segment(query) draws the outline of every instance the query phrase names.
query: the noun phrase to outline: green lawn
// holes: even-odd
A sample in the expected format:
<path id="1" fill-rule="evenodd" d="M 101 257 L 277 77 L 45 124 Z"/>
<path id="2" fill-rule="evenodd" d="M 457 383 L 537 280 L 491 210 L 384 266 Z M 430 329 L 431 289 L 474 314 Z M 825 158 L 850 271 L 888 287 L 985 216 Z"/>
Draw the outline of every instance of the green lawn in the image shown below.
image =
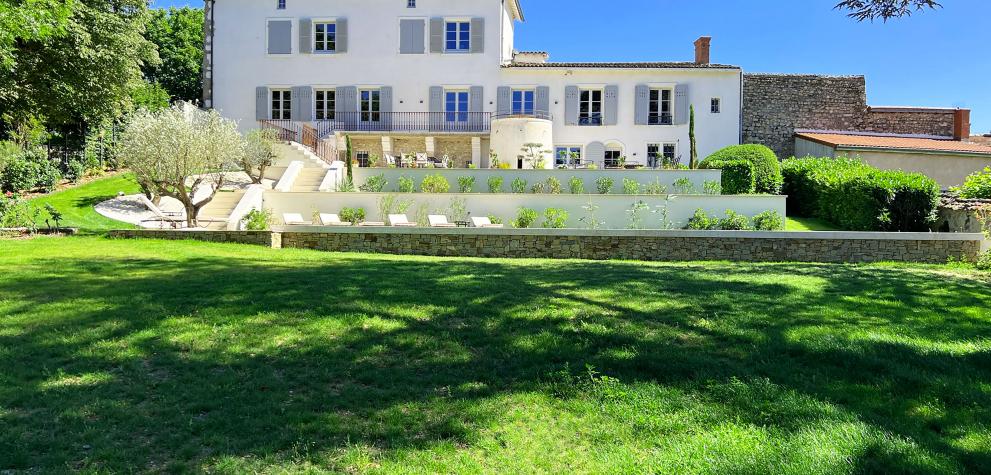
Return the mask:
<path id="1" fill-rule="evenodd" d="M 127 194 L 134 194 L 139 192 L 139 187 L 130 174 L 121 174 L 95 180 L 82 185 L 32 199 L 31 203 L 43 209 L 47 202 L 63 214 L 62 226 L 79 228 L 84 232 L 96 232 L 114 229 L 129 229 L 135 226 L 106 218 L 94 210 L 94 205 L 115 197 L 121 190 Z M 42 210 L 42 219 L 47 218 L 49 214 Z"/>
<path id="2" fill-rule="evenodd" d="M 49 472 L 378 473 L 699 473 L 725 474 L 986 473 L 991 467 L 991 286 L 987 276 L 944 266 L 604 262 L 452 259 L 338 254 L 190 242 L 122 241 L 87 237 L 0 242 L 0 470 Z"/>
<path id="3" fill-rule="evenodd" d="M 786 221 L 786 231 L 839 231 L 841 229 L 830 223 L 816 218 L 810 218 L 788 217 Z"/>

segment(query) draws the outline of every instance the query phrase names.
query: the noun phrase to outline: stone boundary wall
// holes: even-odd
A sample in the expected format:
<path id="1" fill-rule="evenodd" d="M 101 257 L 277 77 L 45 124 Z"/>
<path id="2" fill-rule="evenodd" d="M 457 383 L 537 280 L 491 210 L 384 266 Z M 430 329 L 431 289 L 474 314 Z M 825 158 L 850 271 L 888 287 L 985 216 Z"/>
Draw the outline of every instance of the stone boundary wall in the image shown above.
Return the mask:
<path id="1" fill-rule="evenodd" d="M 277 248 L 294 248 L 326 251 L 462 257 L 587 259 L 594 260 L 695 261 L 720 260 L 743 262 L 799 262 L 860 263 L 886 261 L 932 263 L 946 263 L 950 258 L 975 261 L 981 251 L 982 235 L 976 234 L 806 232 L 668 231 L 610 231 L 521 229 L 407 229 L 381 228 L 372 230 L 357 228 L 328 229 L 312 227 L 292 227 L 268 232 L 222 231 L 126 230 L 110 232 L 111 237 L 128 239 L 139 238 L 241 243 Z"/>
<path id="2" fill-rule="evenodd" d="M 772 262 L 789 261 L 806 262 L 855 263 L 886 261 L 932 263 L 945 263 L 951 258 L 975 261 L 981 250 L 981 235 L 898 234 L 888 233 L 782 233 L 661 231 L 506 230 L 476 230 L 469 233 L 456 230 L 428 230 L 377 232 L 350 229 L 332 232 L 282 231 L 282 247 L 341 252 L 361 252 L 416 255 L 506 258 L 548 258 L 601 260 L 618 259 L 653 261 L 723 260 L 745 262 Z"/>
<path id="3" fill-rule="evenodd" d="M 865 76 L 835 76 L 784 74 L 744 73 L 743 78 L 743 142 L 768 145 L 782 159 L 794 156 L 794 130 L 800 129 L 910 134 L 950 137 L 954 136 L 954 109 L 889 107 L 871 107 L 867 106 L 866 81 Z"/>
<path id="4" fill-rule="evenodd" d="M 275 248 L 281 248 L 281 234 L 268 231 L 203 231 L 142 229 L 140 230 L 115 230 L 108 233 L 109 237 L 119 239 L 135 239 L 190 240 L 258 245 Z"/>
<path id="5" fill-rule="evenodd" d="M 908 134 L 950 137 L 954 136 L 955 114 L 954 109 L 896 108 L 868 107 L 863 122 L 859 130 L 870 132 Z"/>

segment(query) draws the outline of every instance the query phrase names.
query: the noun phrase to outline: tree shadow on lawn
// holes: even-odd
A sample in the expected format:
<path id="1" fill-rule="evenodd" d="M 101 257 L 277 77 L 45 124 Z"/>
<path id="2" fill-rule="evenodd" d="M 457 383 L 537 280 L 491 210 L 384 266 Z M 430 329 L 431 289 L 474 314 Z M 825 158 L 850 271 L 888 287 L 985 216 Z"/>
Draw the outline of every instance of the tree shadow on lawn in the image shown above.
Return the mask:
<path id="1" fill-rule="evenodd" d="M 647 383 L 680 388 L 722 406 L 733 420 L 792 433 L 834 415 L 813 404 L 782 404 L 783 390 L 836 406 L 855 419 L 912 442 L 954 471 L 982 471 L 991 465 L 988 446 L 965 450 L 953 441 L 986 429 L 991 416 L 991 359 L 986 348 L 968 348 L 967 344 L 985 338 L 991 295 L 985 282 L 897 268 L 826 265 L 631 264 L 621 263 L 401 259 L 327 254 L 326 261 L 178 258 L 55 259 L 33 263 L 41 272 L 12 273 L 0 279 L 8 299 L 0 334 L 0 452 L 0 468 L 70 468 L 199 470 L 219 457 L 290 457 L 301 444 L 314 453 L 368 445 L 384 454 L 448 443 L 470 447 L 480 430 L 499 416 L 497 406 L 479 404 L 506 394 L 547 390 L 549 374 L 589 366 L 626 384 Z M 915 459 L 873 448 L 855 462 L 864 471 L 926 471 Z M 725 395 L 730 381 L 748 385 L 747 397 Z M 766 381 L 781 391 L 759 390 Z"/>

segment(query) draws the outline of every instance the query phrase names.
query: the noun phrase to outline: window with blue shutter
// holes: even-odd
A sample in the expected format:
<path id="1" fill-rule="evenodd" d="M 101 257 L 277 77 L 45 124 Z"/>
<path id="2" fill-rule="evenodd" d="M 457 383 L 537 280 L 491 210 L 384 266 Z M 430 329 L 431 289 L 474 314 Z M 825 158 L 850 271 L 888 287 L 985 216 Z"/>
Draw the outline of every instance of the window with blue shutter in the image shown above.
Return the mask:
<path id="1" fill-rule="evenodd" d="M 512 115 L 534 115 L 535 95 L 535 91 L 531 90 L 514 90 L 512 93 Z"/>
<path id="2" fill-rule="evenodd" d="M 673 122 L 673 112 L 672 89 L 650 89 L 648 125 L 671 125 Z"/>
<path id="3" fill-rule="evenodd" d="M 359 102 L 360 117 L 362 122 L 381 122 L 381 92 L 376 89 L 366 89 L 359 92 L 360 99 Z"/>
<path id="4" fill-rule="evenodd" d="M 332 53 L 336 51 L 337 35 L 337 30 L 336 23 L 332 22 L 316 22 L 314 25 L 315 36 L 314 34 L 314 52 Z"/>
<path id="5" fill-rule="evenodd" d="M 291 120 L 292 116 L 292 95 L 290 89 L 273 89 L 271 92 L 271 112 L 270 116 L 272 120 Z"/>
<path id="6" fill-rule="evenodd" d="M 448 52 L 469 52 L 471 49 L 471 31 L 470 22 L 464 21 L 447 21 L 445 31 L 445 50 Z"/>
<path id="7" fill-rule="evenodd" d="M 336 114 L 336 91 L 332 89 L 328 90 L 315 90 L 315 119 L 319 121 L 324 120 L 335 120 Z"/>
<path id="8" fill-rule="evenodd" d="M 579 114 L 579 125 L 586 126 L 600 126 L 603 122 L 602 105 L 603 91 L 600 89 L 585 89 L 580 91 Z"/>

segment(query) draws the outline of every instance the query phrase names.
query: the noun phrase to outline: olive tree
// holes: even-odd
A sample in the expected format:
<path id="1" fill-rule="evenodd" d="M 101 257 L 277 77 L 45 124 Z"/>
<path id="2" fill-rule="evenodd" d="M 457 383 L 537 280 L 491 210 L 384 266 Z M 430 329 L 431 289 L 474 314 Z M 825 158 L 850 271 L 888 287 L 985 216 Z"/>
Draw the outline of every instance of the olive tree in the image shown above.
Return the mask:
<path id="1" fill-rule="evenodd" d="M 180 104 L 157 112 L 139 111 L 132 116 L 120 138 L 117 151 L 119 160 L 135 173 L 137 180 L 153 194 L 175 198 L 183 204 L 189 226 L 196 226 L 198 211 L 212 201 L 218 190 L 224 185 L 228 174 L 237 171 L 245 149 L 244 140 L 238 131 L 235 122 L 222 117 L 215 111 L 203 111 L 187 104 Z"/>
<path id="2" fill-rule="evenodd" d="M 940 8 L 941 4 L 934 0 L 843 0 L 836 5 L 836 9 L 848 11 L 848 16 L 860 21 L 880 19 L 886 22 L 887 20 L 911 15 L 915 11 Z"/>
<path id="3" fill-rule="evenodd" d="M 278 132 L 272 129 L 257 129 L 247 133 L 245 141 L 245 151 L 241 157 L 240 169 L 247 173 L 254 183 L 261 183 L 266 171 L 274 162 L 278 156 L 276 152 L 276 147 L 279 142 L 279 137 Z"/>

